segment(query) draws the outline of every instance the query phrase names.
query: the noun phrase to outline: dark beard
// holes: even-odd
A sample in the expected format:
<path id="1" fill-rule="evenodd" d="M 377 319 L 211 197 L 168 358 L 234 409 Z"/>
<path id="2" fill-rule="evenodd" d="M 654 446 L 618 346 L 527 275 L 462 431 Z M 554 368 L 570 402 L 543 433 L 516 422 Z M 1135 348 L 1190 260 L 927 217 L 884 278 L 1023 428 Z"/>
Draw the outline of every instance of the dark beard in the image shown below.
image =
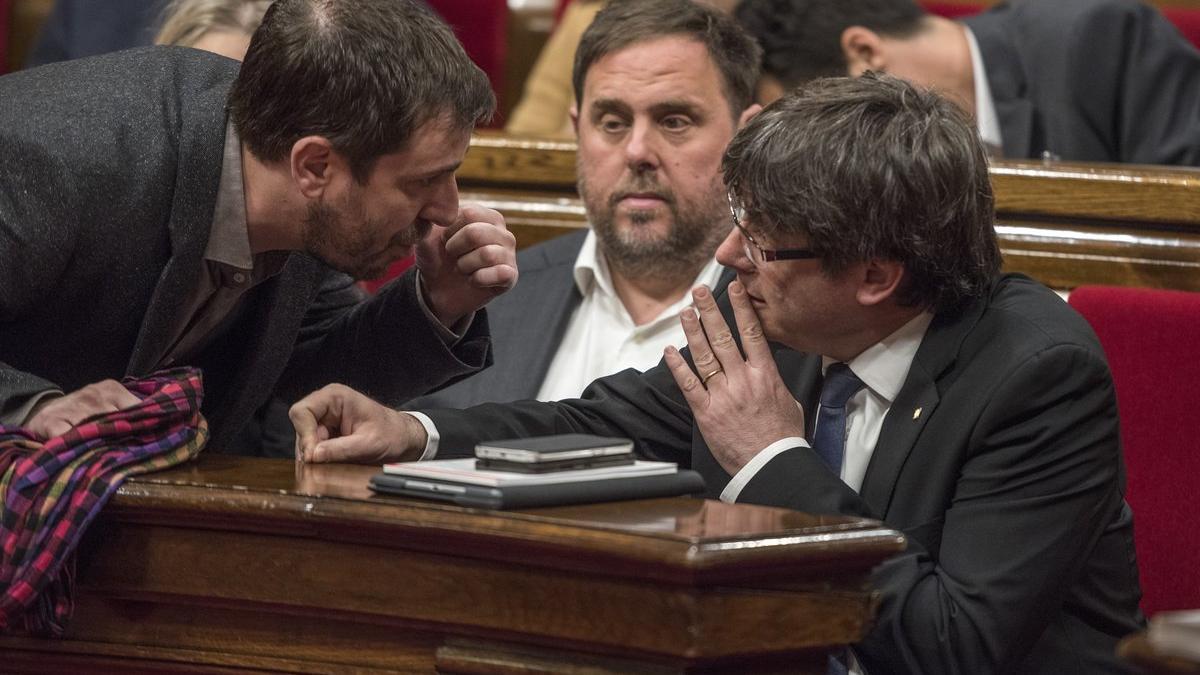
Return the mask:
<path id="1" fill-rule="evenodd" d="M 670 191 L 659 186 L 652 180 L 639 175 L 630 186 L 619 186 L 604 204 L 595 204 L 589 193 L 586 179 L 581 172 L 577 187 L 584 200 L 591 226 L 597 237 L 606 260 L 612 271 L 627 278 L 656 279 L 680 283 L 690 282 L 711 257 L 728 232 L 723 225 L 727 218 L 724 200 L 706 200 L 700 204 L 680 205 Z M 629 221 L 634 226 L 631 232 L 620 233 L 615 224 L 617 203 L 626 195 L 639 192 L 654 193 L 661 196 L 671 224 L 665 236 L 646 236 L 643 228 L 661 214 L 650 211 L 634 211 L 629 213 Z M 710 193 L 723 194 L 717 185 Z"/>
<path id="2" fill-rule="evenodd" d="M 363 218 L 355 218 L 359 225 L 350 231 L 345 228 L 347 219 L 342 211 L 324 203 L 310 203 L 303 227 L 303 244 L 306 252 L 331 268 L 348 275 L 356 280 L 373 279 L 383 275 L 391 261 L 371 250 L 369 238 L 363 236 L 363 231 L 370 231 L 370 223 L 363 222 Z"/>

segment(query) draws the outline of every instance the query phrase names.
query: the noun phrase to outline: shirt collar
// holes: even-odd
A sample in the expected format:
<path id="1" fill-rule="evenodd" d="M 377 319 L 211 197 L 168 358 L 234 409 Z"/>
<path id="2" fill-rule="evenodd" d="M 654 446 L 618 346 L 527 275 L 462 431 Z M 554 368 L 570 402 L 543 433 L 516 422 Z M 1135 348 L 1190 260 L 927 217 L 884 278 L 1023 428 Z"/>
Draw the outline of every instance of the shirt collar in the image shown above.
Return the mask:
<path id="1" fill-rule="evenodd" d="M 971 29 L 964 25 L 963 29 L 967 39 L 971 59 L 974 84 L 975 108 L 976 119 L 981 139 L 987 144 L 999 148 L 1003 146 L 1003 141 L 997 113 L 988 78 L 978 43 Z"/>
<path id="2" fill-rule="evenodd" d="M 252 270 L 254 266 L 249 239 L 244 188 L 240 141 L 230 121 L 226 130 L 221 173 L 211 231 L 204 255 L 206 260 L 241 270 Z"/>
<path id="3" fill-rule="evenodd" d="M 599 248 L 597 238 L 594 231 L 589 229 L 575 262 L 574 271 L 574 278 L 576 286 L 581 295 L 586 297 L 594 290 L 598 290 L 606 296 L 615 297 L 615 293 L 610 272 L 603 253 Z M 723 268 L 714 258 L 710 258 L 692 283 L 693 287 L 703 284 L 713 289 L 719 281 Z M 686 294 L 681 300 L 662 314 L 659 319 L 682 310 L 686 306 L 691 304 L 690 294 Z"/>
<path id="4" fill-rule="evenodd" d="M 574 278 L 578 291 L 586 298 L 595 286 L 606 295 L 613 295 L 614 291 L 607 264 L 598 248 L 596 235 L 590 228 L 577 256 L 574 268 Z"/>
<path id="5" fill-rule="evenodd" d="M 887 337 L 864 351 L 848 363 L 849 367 L 870 390 L 890 403 L 894 401 L 906 379 L 916 353 L 933 318 L 933 313 L 923 311 Z M 823 370 L 835 361 L 831 358 L 823 357 Z"/>

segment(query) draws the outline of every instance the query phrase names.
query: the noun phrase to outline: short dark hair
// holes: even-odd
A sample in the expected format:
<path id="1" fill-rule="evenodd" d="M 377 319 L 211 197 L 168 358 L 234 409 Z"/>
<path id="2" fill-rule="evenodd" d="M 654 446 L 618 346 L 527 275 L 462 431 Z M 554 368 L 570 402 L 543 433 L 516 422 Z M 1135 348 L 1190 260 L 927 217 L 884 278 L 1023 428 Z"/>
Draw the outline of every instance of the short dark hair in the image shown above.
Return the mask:
<path id="1" fill-rule="evenodd" d="M 896 296 L 901 304 L 951 312 L 984 292 L 999 269 L 1001 258 L 994 227 L 994 204 L 986 157 L 974 124 L 958 106 L 933 93 L 894 77 L 869 73 L 861 78 L 829 78 L 812 81 L 768 106 L 735 135 L 723 159 L 724 181 L 745 204 L 749 222 L 764 235 L 801 234 L 821 261 L 824 273 L 835 277 L 854 263 L 875 260 L 901 261 L 907 275 Z"/>
<path id="2" fill-rule="evenodd" d="M 296 140 L 308 135 L 322 135 L 346 158 L 357 181 L 365 182 L 379 156 L 402 150 L 414 132 L 425 123 L 446 116 L 453 125 L 464 130 L 490 118 L 495 108 L 495 97 L 483 72 L 471 61 L 447 25 L 419 0 L 278 0 L 272 4 L 252 39 L 243 64 L 229 95 L 229 108 L 238 135 L 256 157 L 268 162 L 286 158 Z"/>
<path id="3" fill-rule="evenodd" d="M 815 78 L 845 76 L 848 66 L 841 47 L 841 36 L 847 27 L 862 26 L 880 34 L 895 37 L 906 37 L 920 30 L 927 13 L 912 0 L 742 0 L 735 9 L 735 17 L 758 41 L 763 51 L 762 73 L 776 78 L 786 90 Z"/>
<path id="4" fill-rule="evenodd" d="M 724 93 L 735 117 L 753 103 L 755 86 L 759 75 L 761 51 L 752 37 L 729 16 L 713 8 L 688 0 L 612 0 L 596 17 L 583 34 L 575 56 L 573 82 L 576 104 L 582 106 L 583 89 L 588 70 L 598 59 L 637 43 L 670 36 L 682 36 L 694 39 L 705 47 L 722 76 Z"/>

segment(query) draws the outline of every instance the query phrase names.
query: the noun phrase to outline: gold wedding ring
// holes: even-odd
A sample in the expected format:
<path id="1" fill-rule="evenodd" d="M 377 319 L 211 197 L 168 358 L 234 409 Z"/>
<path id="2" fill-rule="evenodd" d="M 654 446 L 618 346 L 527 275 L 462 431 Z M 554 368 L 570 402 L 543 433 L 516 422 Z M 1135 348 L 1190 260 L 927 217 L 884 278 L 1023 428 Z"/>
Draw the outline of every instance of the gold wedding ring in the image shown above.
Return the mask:
<path id="1" fill-rule="evenodd" d="M 713 377 L 719 373 L 723 372 L 723 368 L 719 367 L 711 371 L 701 377 L 701 381 L 702 385 L 706 386 L 708 380 Z"/>

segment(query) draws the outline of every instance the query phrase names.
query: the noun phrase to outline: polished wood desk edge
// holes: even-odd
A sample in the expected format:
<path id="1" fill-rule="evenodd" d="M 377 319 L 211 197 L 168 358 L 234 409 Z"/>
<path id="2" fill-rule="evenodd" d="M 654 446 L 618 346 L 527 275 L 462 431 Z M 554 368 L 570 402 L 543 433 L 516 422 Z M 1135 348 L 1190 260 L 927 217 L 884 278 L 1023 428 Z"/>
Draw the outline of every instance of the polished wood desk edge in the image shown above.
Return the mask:
<path id="1" fill-rule="evenodd" d="M 904 536 L 871 520 L 832 516 L 809 519 L 820 522 L 799 527 L 769 527 L 751 534 L 697 535 L 672 529 L 648 530 L 647 526 L 678 528 L 688 519 L 703 519 L 710 509 L 715 517 L 736 509 L 765 519 L 804 519 L 803 514 L 762 507 L 728 505 L 684 498 L 518 511 L 490 511 L 412 499 L 372 496 L 297 493 L 289 485 L 217 483 L 190 480 L 187 468 L 129 479 L 120 489 L 103 514 L 114 522 L 240 531 L 457 554 L 465 550 L 487 559 L 536 560 L 539 565 L 618 574 L 639 570 L 672 583 L 705 584 L 752 578 L 787 577 L 821 570 L 850 572 L 868 568 L 905 549 Z M 272 461 L 220 456 L 207 460 L 201 455 L 201 464 L 223 464 L 224 474 L 236 474 L 239 464 L 252 471 Z M 360 477 L 364 494 L 366 478 L 377 470 L 373 466 L 335 469 Z M 613 518 L 627 511 L 635 515 L 627 524 Z"/>

